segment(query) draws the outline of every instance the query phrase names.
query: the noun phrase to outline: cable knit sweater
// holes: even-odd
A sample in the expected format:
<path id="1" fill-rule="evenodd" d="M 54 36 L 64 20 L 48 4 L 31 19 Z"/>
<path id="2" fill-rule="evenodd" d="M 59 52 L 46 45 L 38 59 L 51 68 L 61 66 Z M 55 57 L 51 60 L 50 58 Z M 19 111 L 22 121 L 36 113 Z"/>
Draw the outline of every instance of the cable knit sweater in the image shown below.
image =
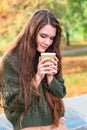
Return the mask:
<path id="1" fill-rule="evenodd" d="M 5 113 L 7 118 L 12 124 L 14 128 L 14 130 L 20 130 L 20 124 L 21 114 L 23 113 L 24 109 L 24 99 L 22 96 L 18 102 L 18 108 L 16 112 L 15 113 L 14 109 L 16 105 L 16 101 L 17 97 L 19 94 L 19 79 L 18 75 L 14 70 L 13 68 L 15 68 L 17 72 L 18 71 L 20 70 L 19 65 L 18 58 L 16 54 L 8 56 L 4 59 L 3 74 L 0 80 L 1 80 L 1 84 L 3 100 L 3 104 Z M 55 95 L 60 98 L 63 98 L 65 96 L 66 92 L 64 84 L 64 79 L 63 81 L 62 75 L 59 75 L 58 79 L 57 79 L 54 77 L 49 86 L 47 85 L 43 87 L 42 84 L 43 83 L 40 83 L 39 90 L 41 97 L 41 105 L 39 99 L 39 98 L 40 97 L 36 96 L 29 95 L 29 100 L 31 97 L 31 102 L 29 102 L 28 106 L 28 110 L 26 114 L 23 119 L 22 127 L 24 128 L 32 126 L 45 126 L 49 125 L 53 123 L 53 119 L 52 118 L 50 109 L 45 97 L 43 89 L 47 89 Z M 36 58 L 34 60 L 34 67 L 35 73 L 37 70 L 38 58 L 40 54 L 38 51 L 36 54 Z M 32 101 L 33 98 L 33 103 Z"/>

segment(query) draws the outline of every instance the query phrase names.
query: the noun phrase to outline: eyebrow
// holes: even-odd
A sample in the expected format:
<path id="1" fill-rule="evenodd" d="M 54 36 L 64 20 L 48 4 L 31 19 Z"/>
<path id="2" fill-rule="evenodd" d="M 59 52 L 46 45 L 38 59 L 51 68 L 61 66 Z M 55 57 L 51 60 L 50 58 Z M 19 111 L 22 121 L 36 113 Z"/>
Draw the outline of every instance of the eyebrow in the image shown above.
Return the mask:
<path id="1" fill-rule="evenodd" d="M 46 36 L 50 36 L 46 34 L 42 32 L 39 34 L 42 34 Z M 51 36 L 53 38 L 57 35 L 53 35 L 55 36 Z"/>

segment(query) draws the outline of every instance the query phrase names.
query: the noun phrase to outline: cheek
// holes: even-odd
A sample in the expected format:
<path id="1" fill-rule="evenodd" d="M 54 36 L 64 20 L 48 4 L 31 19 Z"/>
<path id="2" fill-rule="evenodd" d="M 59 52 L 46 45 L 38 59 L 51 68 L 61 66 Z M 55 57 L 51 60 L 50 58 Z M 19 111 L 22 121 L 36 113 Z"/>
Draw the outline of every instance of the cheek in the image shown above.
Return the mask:
<path id="1" fill-rule="evenodd" d="M 53 40 L 50 41 L 50 47 L 53 43 Z"/>
<path id="2" fill-rule="evenodd" d="M 36 41 L 37 46 L 38 45 L 43 41 L 41 37 L 39 36 L 37 36 Z"/>

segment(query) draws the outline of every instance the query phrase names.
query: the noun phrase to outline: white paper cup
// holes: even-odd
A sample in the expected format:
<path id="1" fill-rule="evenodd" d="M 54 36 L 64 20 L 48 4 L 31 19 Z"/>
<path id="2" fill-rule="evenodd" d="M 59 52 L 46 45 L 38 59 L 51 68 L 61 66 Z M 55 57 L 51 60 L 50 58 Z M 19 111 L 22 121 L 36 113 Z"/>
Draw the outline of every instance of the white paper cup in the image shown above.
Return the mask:
<path id="1" fill-rule="evenodd" d="M 44 58 L 48 58 L 53 59 L 55 57 L 56 53 L 50 52 L 45 52 L 41 53 L 41 58 L 43 59 Z"/>

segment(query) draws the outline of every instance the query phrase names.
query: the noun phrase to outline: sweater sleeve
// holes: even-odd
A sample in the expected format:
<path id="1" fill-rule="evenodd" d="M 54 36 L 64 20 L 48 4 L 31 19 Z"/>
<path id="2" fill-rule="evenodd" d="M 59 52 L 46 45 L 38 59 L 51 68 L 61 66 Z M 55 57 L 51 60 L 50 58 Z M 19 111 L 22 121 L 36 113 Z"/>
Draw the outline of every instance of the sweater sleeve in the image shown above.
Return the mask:
<path id="1" fill-rule="evenodd" d="M 13 112 L 14 111 L 15 111 L 17 107 L 17 111 L 21 112 L 24 111 L 25 107 L 25 103 L 24 98 L 22 95 L 19 99 L 20 88 L 19 83 L 19 74 L 17 72 L 20 70 L 18 61 L 16 56 L 13 56 L 9 57 L 9 56 L 4 60 L 3 67 L 3 74 L 1 80 L 1 87 L 3 99 L 3 103 L 4 107 L 5 108 Z M 29 94 L 29 99 L 28 106 L 30 106 L 37 96 L 38 98 L 38 95 Z M 14 68 L 16 68 L 16 72 L 15 70 Z M 34 87 L 31 88 L 34 89 Z"/>
<path id="2" fill-rule="evenodd" d="M 7 58 L 4 62 L 3 67 L 3 72 L 1 84 L 2 85 L 2 89 L 3 103 L 4 107 L 10 110 L 10 111 L 14 111 L 16 107 L 17 104 L 18 108 L 18 111 L 23 111 L 24 109 L 24 99 L 22 96 L 19 101 L 18 97 L 20 88 L 19 87 L 19 77 L 17 73 L 16 73 L 12 67 L 12 66 L 8 61 L 8 60 Z"/>
<path id="3" fill-rule="evenodd" d="M 63 80 L 61 73 L 58 77 L 58 78 L 53 77 L 53 79 L 50 84 L 51 85 L 46 84 L 45 88 L 49 90 L 47 91 L 49 91 L 55 95 L 60 98 L 63 98 L 66 94 L 66 88 L 64 84 L 64 78 Z"/>
<path id="4" fill-rule="evenodd" d="M 14 65 L 18 71 L 19 70 L 18 66 L 19 67 L 17 62 L 15 58 L 13 58 L 9 59 L 9 57 L 5 59 L 3 65 L 3 74 L 1 80 L 2 95 L 3 101 L 4 111 L 9 121 L 14 124 L 14 122 L 15 124 L 17 120 L 18 121 L 20 116 L 24 111 L 25 107 L 25 103 L 24 98 L 23 96 L 19 98 L 18 98 L 20 90 L 19 83 L 19 74 L 17 73 L 16 72 L 13 67 Z M 30 106 L 33 102 L 36 97 L 31 94 L 29 96 L 29 101 L 28 106 Z M 13 62 L 8 62 L 11 61 Z M 20 125 L 20 122 L 19 123 Z"/>

